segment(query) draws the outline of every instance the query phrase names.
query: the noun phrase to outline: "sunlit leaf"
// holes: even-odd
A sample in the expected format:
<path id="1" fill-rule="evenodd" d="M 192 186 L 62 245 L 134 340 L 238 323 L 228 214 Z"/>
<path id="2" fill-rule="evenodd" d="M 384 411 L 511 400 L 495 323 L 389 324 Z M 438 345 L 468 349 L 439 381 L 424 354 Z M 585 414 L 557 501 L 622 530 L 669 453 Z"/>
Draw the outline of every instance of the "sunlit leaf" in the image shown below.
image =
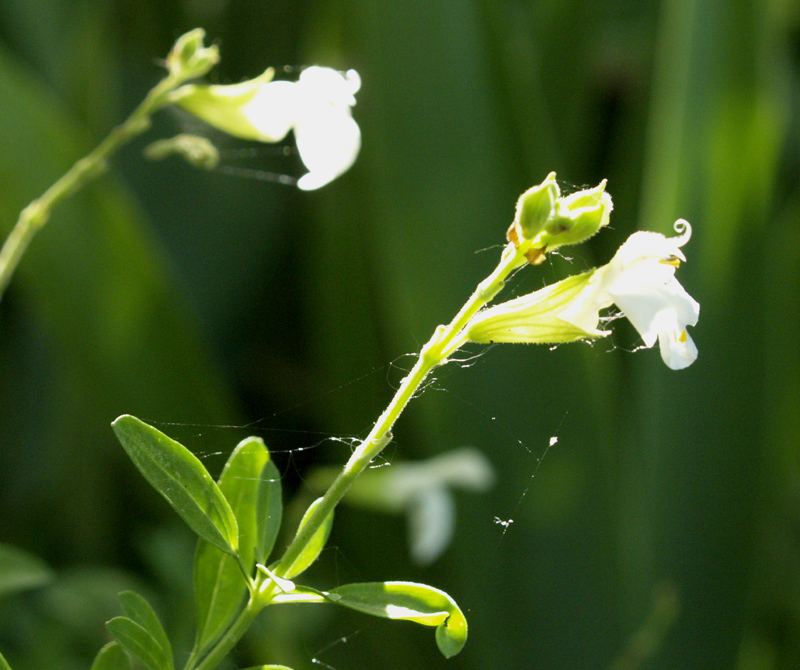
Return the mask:
<path id="1" fill-rule="evenodd" d="M 0 654 L 0 670 L 12 670 L 1 652 Z M 92 670 L 95 670 L 93 666 Z"/>
<path id="2" fill-rule="evenodd" d="M 236 615 L 247 590 L 244 576 L 236 560 L 207 542 L 200 540 L 196 551 L 194 565 L 194 581 L 198 612 L 198 647 L 202 649 L 217 638 Z M 229 503 L 237 520 L 239 532 L 239 552 L 244 566 L 251 572 L 254 562 L 254 551 L 257 538 L 256 517 L 256 505 L 263 470 L 268 462 L 269 455 L 261 439 L 251 437 L 241 442 L 231 454 L 219 480 L 219 487 Z"/>
<path id="3" fill-rule="evenodd" d="M 443 591 L 425 585 L 407 582 L 374 582 L 345 585 L 332 590 L 329 595 L 340 596 L 336 603 L 375 616 L 392 619 L 409 620 L 423 625 L 436 627 L 436 643 L 443 655 L 449 658 L 459 653 L 466 642 L 468 629 L 465 617 L 453 599 Z"/>
<path id="4" fill-rule="evenodd" d="M 132 591 L 126 591 L 119 594 L 118 598 L 124 614 L 134 622 L 146 630 L 168 661 L 170 669 L 173 663 L 171 645 L 164 629 L 155 612 L 145 598 Z"/>
<path id="5" fill-rule="evenodd" d="M 137 467 L 154 488 L 166 499 L 196 534 L 227 553 L 235 554 L 238 547 L 238 531 L 236 519 L 226 499 L 201 462 L 183 446 L 151 426 L 130 415 L 122 415 L 111 424 L 124 449 Z"/>
<path id="6" fill-rule="evenodd" d="M 282 572 L 282 576 L 287 579 L 291 579 L 305 571 L 318 557 L 325 545 L 329 536 L 333 521 L 333 512 L 331 512 L 312 537 L 301 554 L 295 559 L 293 563 Z M 319 498 L 312 503 L 304 515 L 298 527 L 298 534 L 302 531 L 313 511 L 318 507 L 323 498 Z"/>
<path id="7" fill-rule="evenodd" d="M 256 512 L 257 536 L 256 551 L 256 562 L 265 564 L 275 544 L 282 518 L 282 489 L 279 472 L 271 458 L 265 465 L 259 479 L 258 496 Z"/>
<path id="8" fill-rule="evenodd" d="M 18 548 L 5 544 L 0 544 L 0 596 L 16 591 L 37 587 L 47 583 L 52 579 L 53 573 L 41 559 Z"/>
<path id="9" fill-rule="evenodd" d="M 131 666 L 130 661 L 123 649 L 117 642 L 110 642 L 100 649 L 93 662 L 90 670 L 130 670 Z M 2 670 L 2 664 L 0 664 L 0 670 Z"/>

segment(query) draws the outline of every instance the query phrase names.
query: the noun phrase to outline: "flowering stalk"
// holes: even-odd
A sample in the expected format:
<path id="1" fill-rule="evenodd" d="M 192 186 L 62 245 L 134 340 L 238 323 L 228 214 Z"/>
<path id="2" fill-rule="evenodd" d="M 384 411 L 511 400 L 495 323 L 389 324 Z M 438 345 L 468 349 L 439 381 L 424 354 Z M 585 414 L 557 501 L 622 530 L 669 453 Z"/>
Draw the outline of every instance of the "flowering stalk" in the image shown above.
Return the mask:
<path id="1" fill-rule="evenodd" d="M 0 250 L 0 300 L 19 262 L 35 234 L 46 224 L 55 205 L 104 173 L 108 167 L 108 159 L 121 147 L 150 127 L 150 118 L 154 112 L 174 102 L 172 92 L 188 79 L 202 76 L 219 61 L 219 55 L 216 47 L 203 48 L 204 31 L 197 29 L 181 37 L 176 43 L 167 59 L 168 75 L 155 86 L 124 123 L 118 126 L 90 153 L 79 160 L 42 195 L 22 210 L 14 227 Z"/>

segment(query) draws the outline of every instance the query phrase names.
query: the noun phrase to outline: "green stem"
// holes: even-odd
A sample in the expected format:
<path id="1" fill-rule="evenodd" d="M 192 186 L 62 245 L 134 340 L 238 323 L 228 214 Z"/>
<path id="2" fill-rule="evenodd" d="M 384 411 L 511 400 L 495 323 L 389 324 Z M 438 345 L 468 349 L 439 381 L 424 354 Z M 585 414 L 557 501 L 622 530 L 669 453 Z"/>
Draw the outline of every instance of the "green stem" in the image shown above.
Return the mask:
<path id="1" fill-rule="evenodd" d="M 370 432 L 355 451 L 289 546 L 273 572 L 278 578 L 289 574 L 311 539 L 356 479 L 392 439 L 390 431 L 400 415 L 432 369 L 447 362 L 447 357 L 466 341 L 464 328 L 472 317 L 503 288 L 504 281 L 513 270 L 526 263 L 525 248 L 519 249 L 510 243 L 504 250 L 497 268 L 479 285 L 448 326 L 438 326 L 428 344 L 423 346 L 415 365 L 401 383 L 395 395 Z M 279 589 L 274 581 L 266 585 L 267 577 L 260 573 L 256 580 L 255 595 L 225 634 L 203 660 L 194 667 L 195 657 L 191 657 L 184 670 L 214 670 L 248 629 L 259 612 L 270 603 Z"/>
<path id="2" fill-rule="evenodd" d="M 183 81 L 182 77 L 170 74 L 156 85 L 125 122 L 117 127 L 89 154 L 79 160 L 40 197 L 23 209 L 14 227 L 0 250 L 0 300 L 8 285 L 19 262 L 32 239 L 48 220 L 53 206 L 106 171 L 108 158 L 123 145 L 149 128 L 151 115 L 160 108 L 174 101 L 169 94 Z"/>
<path id="3" fill-rule="evenodd" d="M 279 576 L 285 576 L 289 572 L 313 536 L 347 491 L 354 481 L 391 440 L 390 430 L 408 403 L 432 369 L 447 362 L 447 357 L 466 341 L 462 332 L 471 317 L 503 288 L 504 281 L 513 270 L 526 262 L 523 252 L 509 244 L 505 249 L 497 267 L 477 288 L 448 326 L 439 326 L 430 341 L 422 347 L 419 357 L 409 374 L 404 378 L 391 402 L 381 415 L 368 435 L 358 447 L 323 497 L 322 501 L 311 514 L 303 527 L 297 534 L 274 571 Z"/>

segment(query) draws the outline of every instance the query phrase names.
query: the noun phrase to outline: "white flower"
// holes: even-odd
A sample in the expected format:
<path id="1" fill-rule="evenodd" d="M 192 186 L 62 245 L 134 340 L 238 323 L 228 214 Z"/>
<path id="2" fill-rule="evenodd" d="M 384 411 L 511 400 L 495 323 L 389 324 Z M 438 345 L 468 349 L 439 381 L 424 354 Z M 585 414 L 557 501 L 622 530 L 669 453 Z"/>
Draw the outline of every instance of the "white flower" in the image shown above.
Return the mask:
<path id="1" fill-rule="evenodd" d="M 360 77 L 354 69 L 343 74 L 329 68 L 315 66 L 304 69 L 297 82 L 275 81 L 262 84 L 253 97 L 242 106 L 241 113 L 257 131 L 263 141 L 280 142 L 290 130 L 294 129 L 299 155 L 310 172 L 300 178 L 297 185 L 301 190 L 313 190 L 325 185 L 346 171 L 354 163 L 361 146 L 360 129 L 350 113 L 355 103 L 355 93 L 360 89 Z"/>
<path id="2" fill-rule="evenodd" d="M 599 311 L 615 303 L 639 332 L 646 347 L 651 348 L 658 339 L 663 360 L 671 369 L 684 369 L 697 359 L 697 348 L 685 328 L 696 325 L 699 314 L 699 305 L 683 288 L 674 276 L 675 270 L 685 258 L 680 248 L 688 241 L 691 235 L 691 225 L 680 218 L 674 226 L 679 237 L 670 238 L 651 232 L 635 232 L 619 249 L 609 264 L 596 270 L 583 290 L 558 317 L 596 336 L 608 334 L 598 330 Z"/>

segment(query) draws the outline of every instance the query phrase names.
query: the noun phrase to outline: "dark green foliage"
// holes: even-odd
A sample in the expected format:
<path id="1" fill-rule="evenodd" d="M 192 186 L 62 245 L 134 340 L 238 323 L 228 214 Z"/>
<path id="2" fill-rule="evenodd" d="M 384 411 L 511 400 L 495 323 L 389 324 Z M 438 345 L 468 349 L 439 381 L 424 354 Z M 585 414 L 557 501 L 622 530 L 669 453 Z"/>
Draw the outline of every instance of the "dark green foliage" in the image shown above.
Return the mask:
<path id="1" fill-rule="evenodd" d="M 9 229 L 18 211 L 129 112 L 159 76 L 155 63 L 182 31 L 201 24 L 222 49 L 218 82 L 241 81 L 272 65 L 317 63 L 360 70 L 364 84 L 354 111 L 365 138 L 362 153 L 352 171 L 318 193 L 301 194 L 276 184 L 195 171 L 177 162 L 145 163 L 138 154 L 146 141 L 185 130 L 178 115 L 161 114 L 152 133 L 120 156 L 112 173 L 55 214 L 28 252 L 0 308 L 0 540 L 27 549 L 61 571 L 81 563 L 118 566 L 163 594 L 171 630 L 187 630 L 194 616 L 179 582 L 161 582 L 141 549 L 157 527 L 179 523 L 125 459 L 107 425 L 122 412 L 179 425 L 167 431 L 199 455 L 215 477 L 232 443 L 251 433 L 265 436 L 290 496 L 309 462 L 342 463 L 350 450 L 319 435 L 360 435 L 380 413 L 403 372 L 393 369 L 455 311 L 494 263 L 519 194 L 555 169 L 565 190 L 607 180 L 615 205 L 609 228 L 579 247 L 513 279 L 509 297 L 606 260 L 636 227 L 668 233 L 679 215 L 695 226 L 678 278 L 703 307 L 694 336 L 701 356 L 686 372 L 668 371 L 656 351 L 629 352 L 640 344 L 622 319 L 613 323 L 613 342 L 545 348 L 493 347 L 470 367 L 441 369 L 433 391 L 415 400 L 396 426 L 392 457 L 423 457 L 466 443 L 486 451 L 503 483 L 483 499 L 460 497 L 455 543 L 432 569 L 409 564 L 402 523 L 342 509 L 331 537 L 336 560 L 318 560 L 307 573 L 314 586 L 399 577 L 434 584 L 452 595 L 469 616 L 473 638 L 455 661 L 459 668 L 599 668 L 612 666 L 650 619 L 664 585 L 680 602 L 677 618 L 643 666 L 669 670 L 793 668 L 800 666 L 800 503 L 800 356 L 797 344 L 800 274 L 797 13 L 791 2 L 667 2 L 344 0 L 209 3 L 146 0 L 2 2 L 0 34 L 0 229 Z M 279 643 L 256 635 L 240 648 L 239 668 L 272 659 L 305 670 L 315 653 L 358 628 L 361 634 L 321 655 L 333 667 L 410 669 L 445 667 L 427 632 L 385 622 L 325 618 L 347 610 L 297 605 L 266 612 L 264 629 L 282 631 Z M 14 669 L 86 668 L 106 639 L 101 631 L 75 645 L 69 627 L 56 636 L 47 591 L 4 599 L 0 610 L 0 647 Z M 290 157 L 261 155 L 255 168 L 300 173 Z M 246 432 L 208 427 L 262 419 Z M 252 167 L 229 153 L 228 167 Z M 539 463 L 552 435 L 559 439 Z"/>

